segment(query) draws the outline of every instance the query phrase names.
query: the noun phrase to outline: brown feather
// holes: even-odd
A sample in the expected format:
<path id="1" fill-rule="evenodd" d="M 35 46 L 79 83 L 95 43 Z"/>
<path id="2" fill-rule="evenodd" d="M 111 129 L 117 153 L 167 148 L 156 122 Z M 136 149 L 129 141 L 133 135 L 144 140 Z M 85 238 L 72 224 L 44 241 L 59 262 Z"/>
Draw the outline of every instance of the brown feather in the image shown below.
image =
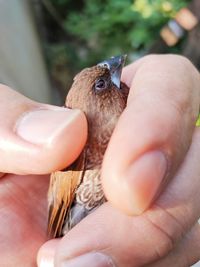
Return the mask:
<path id="1" fill-rule="evenodd" d="M 85 169 L 84 170 L 85 162 L 85 150 L 74 163 L 65 171 L 59 171 L 52 173 L 50 179 L 50 183 L 48 195 L 49 208 L 48 227 L 48 231 L 47 229 L 48 236 L 52 238 L 59 237 L 62 235 L 62 230 L 65 218 L 70 209 L 72 203 L 74 199 L 76 190 L 82 181 Z"/>

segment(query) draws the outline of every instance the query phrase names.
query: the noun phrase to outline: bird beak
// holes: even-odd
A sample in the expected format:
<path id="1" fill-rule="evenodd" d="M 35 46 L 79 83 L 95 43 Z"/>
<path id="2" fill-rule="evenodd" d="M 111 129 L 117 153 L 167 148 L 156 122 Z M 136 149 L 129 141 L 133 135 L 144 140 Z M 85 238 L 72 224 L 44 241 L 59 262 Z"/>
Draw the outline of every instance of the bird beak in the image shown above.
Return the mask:
<path id="1" fill-rule="evenodd" d="M 126 55 L 122 55 L 122 56 L 111 57 L 111 58 L 102 62 L 98 64 L 98 66 L 103 67 L 109 69 L 111 75 L 111 79 L 114 84 L 120 89 L 120 84 L 122 69 L 124 65 L 126 57 Z"/>

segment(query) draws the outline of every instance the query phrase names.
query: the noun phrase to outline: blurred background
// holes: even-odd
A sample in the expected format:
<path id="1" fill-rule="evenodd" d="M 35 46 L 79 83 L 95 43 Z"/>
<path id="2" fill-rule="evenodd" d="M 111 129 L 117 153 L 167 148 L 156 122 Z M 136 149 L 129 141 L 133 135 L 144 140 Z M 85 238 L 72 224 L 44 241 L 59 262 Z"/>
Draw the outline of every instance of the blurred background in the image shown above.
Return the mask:
<path id="1" fill-rule="evenodd" d="M 38 101 L 58 104 L 62 104 L 67 90 L 70 86 L 74 75 L 83 68 L 94 64 L 113 55 L 127 54 L 129 62 L 150 53 L 175 53 L 182 54 L 190 58 L 195 65 L 200 69 L 200 0 L 190 0 L 122 0 L 28 0 L 0 0 L 0 82 L 6 84 L 28 96 Z"/>

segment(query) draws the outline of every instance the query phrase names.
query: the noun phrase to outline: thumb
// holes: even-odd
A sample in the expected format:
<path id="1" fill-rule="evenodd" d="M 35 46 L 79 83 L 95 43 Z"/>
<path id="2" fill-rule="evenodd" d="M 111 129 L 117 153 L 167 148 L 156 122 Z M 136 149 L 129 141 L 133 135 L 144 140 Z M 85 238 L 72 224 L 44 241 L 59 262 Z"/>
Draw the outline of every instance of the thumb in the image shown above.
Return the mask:
<path id="1" fill-rule="evenodd" d="M 85 143 L 87 136 L 87 123 L 84 114 L 78 110 L 69 110 L 69 109 L 35 102 L 10 89 L 6 86 L 0 84 L 0 98 L 2 99 L 0 107 L 0 159 L 0 171 L 5 173 L 26 174 L 42 174 L 51 172 L 65 167 L 75 160 L 81 151 Z"/>
<path id="2" fill-rule="evenodd" d="M 139 214 L 148 208 L 152 202 L 175 174 L 183 160 L 189 148 L 199 110 L 200 97 L 199 90 L 199 74 L 192 64 L 186 59 L 180 56 L 166 55 L 148 56 L 133 64 L 125 68 L 123 75 L 125 82 L 129 80 L 130 90 L 127 107 L 120 118 L 111 139 L 107 150 L 104 159 L 102 171 L 102 180 L 106 197 L 112 204 L 130 215 Z"/>

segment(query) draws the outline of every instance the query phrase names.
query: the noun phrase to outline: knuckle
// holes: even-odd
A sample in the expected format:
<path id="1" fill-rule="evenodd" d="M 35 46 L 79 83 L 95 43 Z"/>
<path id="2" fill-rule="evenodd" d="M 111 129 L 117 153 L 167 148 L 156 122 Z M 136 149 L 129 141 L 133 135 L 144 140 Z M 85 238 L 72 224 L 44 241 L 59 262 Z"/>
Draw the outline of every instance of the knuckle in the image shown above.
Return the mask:
<path id="1" fill-rule="evenodd" d="M 157 245 L 153 247 L 152 248 L 154 252 L 152 253 L 155 255 L 155 259 L 158 260 L 160 260 L 161 259 L 171 251 L 173 250 L 174 244 L 174 238 L 167 234 L 167 232 L 158 225 L 155 222 L 148 218 L 148 222 L 151 224 L 154 229 L 157 236 L 159 240 L 159 242 L 157 242 Z"/>
<path id="2" fill-rule="evenodd" d="M 146 220 L 149 222 L 155 231 L 155 234 L 159 237 L 159 241 L 157 246 L 154 247 L 155 253 L 157 257 L 157 259 L 161 259 L 171 251 L 173 250 L 173 249 L 176 245 L 178 240 L 179 240 L 184 236 L 185 230 L 185 229 L 182 223 L 177 220 L 177 218 L 164 208 L 163 208 L 159 205 L 154 205 L 145 215 Z"/>

